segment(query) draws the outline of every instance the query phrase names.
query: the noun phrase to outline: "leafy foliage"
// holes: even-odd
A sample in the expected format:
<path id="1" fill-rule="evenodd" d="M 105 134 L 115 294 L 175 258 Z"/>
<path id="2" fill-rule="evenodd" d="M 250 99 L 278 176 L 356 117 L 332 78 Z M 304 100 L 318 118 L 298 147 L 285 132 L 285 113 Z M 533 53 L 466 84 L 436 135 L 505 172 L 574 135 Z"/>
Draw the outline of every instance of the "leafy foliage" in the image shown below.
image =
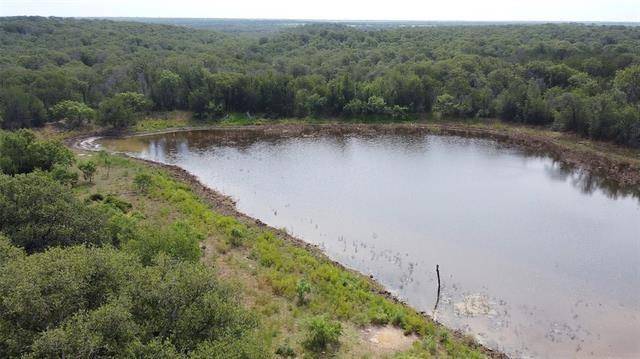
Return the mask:
<path id="1" fill-rule="evenodd" d="M 43 250 L 51 246 L 60 246 L 83 243 L 91 244 L 111 243 L 113 234 L 107 228 L 108 216 L 99 209 L 86 206 L 79 201 L 69 192 L 67 188 L 42 172 L 12 176 L 0 175 L 0 228 L 11 239 L 12 243 L 25 249 L 29 253 Z"/>
<path id="2" fill-rule="evenodd" d="M 97 170 L 97 166 L 95 162 L 88 160 L 89 161 L 82 162 L 78 164 L 78 168 L 82 173 L 85 180 L 86 181 L 92 182 L 93 178 L 94 175 Z"/>
<path id="3" fill-rule="evenodd" d="M 138 235 L 138 238 L 130 240 L 125 244 L 125 248 L 137 254 L 145 264 L 149 264 L 159 253 L 163 253 L 172 258 L 190 261 L 197 261 L 201 254 L 199 246 L 199 242 L 203 239 L 203 235 L 183 222 L 175 222 L 165 229 L 161 229 L 147 228 Z"/>
<path id="4" fill-rule="evenodd" d="M 311 351 L 320 352 L 332 347 L 339 345 L 339 339 L 342 333 L 342 329 L 340 323 L 327 320 L 324 316 L 317 316 L 310 319 L 307 325 L 307 334 L 304 345 Z"/>
<path id="5" fill-rule="evenodd" d="M 20 130 L 13 132 L 8 132 L 0 131 L 0 172 L 11 175 L 30 172 L 39 169 L 45 171 L 51 170 L 56 166 L 60 166 L 64 168 L 70 165 L 74 160 L 73 154 L 60 142 L 48 140 L 37 140 L 35 134 L 28 130 Z"/>
<path id="6" fill-rule="evenodd" d="M 394 26 L 364 27 L 321 24 L 282 28 L 266 37 L 243 35 L 243 31 L 233 31 L 233 35 L 174 26 L 91 20 L 16 17 L 0 19 L 0 40 L 4 51 L 0 58 L 0 103 L 4 128 L 40 126 L 54 106 L 64 101 L 74 101 L 99 109 L 98 122 L 119 130 L 132 125 L 145 110 L 189 110 L 199 119 L 217 118 L 230 113 L 253 113 L 268 117 L 374 117 L 405 118 L 415 114 L 435 112 L 445 117 L 470 118 L 499 117 L 507 121 L 538 125 L 549 125 L 596 139 L 611 140 L 625 145 L 640 146 L 640 120 L 638 76 L 640 63 L 639 27 L 567 24 L 405 27 Z M 572 106 L 571 113 L 560 108 L 567 104 Z"/>
<path id="7" fill-rule="evenodd" d="M 51 108 L 51 117 L 56 120 L 64 120 L 69 128 L 75 128 L 80 127 L 88 123 L 94 119 L 96 115 L 95 111 L 83 103 L 70 100 L 63 100 Z"/>
<path id="8" fill-rule="evenodd" d="M 205 353 L 211 357 L 223 357 L 229 348 L 260 354 L 262 350 L 250 340 L 244 340 L 256 326 L 256 320 L 240 307 L 232 291 L 216 281 L 213 273 L 201 264 L 171 261 L 160 256 L 151 266 L 143 267 L 133 256 L 111 248 L 98 248 L 76 247 L 51 249 L 43 253 L 25 256 L 3 243 L 0 247 L 0 258 L 8 258 L 0 269 L 0 317 L 0 354 L 4 357 L 28 354 L 33 357 L 125 357 L 166 354 L 173 358 L 179 353 Z"/>
<path id="9" fill-rule="evenodd" d="M 300 304 L 305 304 L 307 301 L 307 297 L 306 299 L 307 294 L 311 292 L 311 286 L 309 282 L 304 279 L 302 279 L 298 281 L 296 288 L 297 297 L 299 305 Z"/>
<path id="10" fill-rule="evenodd" d="M 139 192 L 146 193 L 148 192 L 152 184 L 152 177 L 147 173 L 142 172 L 144 173 L 137 173 L 134 179 L 134 184 L 136 188 Z"/>
<path id="11" fill-rule="evenodd" d="M 129 92 L 117 93 L 114 97 L 107 99 L 100 103 L 99 112 L 100 112 L 99 123 L 105 126 L 109 126 L 115 129 L 122 129 L 133 125 L 137 119 L 136 115 L 147 108 L 148 103 L 143 94 Z"/>

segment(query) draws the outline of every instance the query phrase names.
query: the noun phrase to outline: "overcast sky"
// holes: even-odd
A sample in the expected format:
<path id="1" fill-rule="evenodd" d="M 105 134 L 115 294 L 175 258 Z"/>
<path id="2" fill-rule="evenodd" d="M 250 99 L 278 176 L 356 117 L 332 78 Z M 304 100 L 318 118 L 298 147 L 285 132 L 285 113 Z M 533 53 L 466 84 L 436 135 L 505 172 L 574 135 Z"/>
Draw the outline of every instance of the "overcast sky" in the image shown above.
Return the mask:
<path id="1" fill-rule="evenodd" d="M 183 17 L 214 18 L 266 18 L 289 19 L 384 20 L 452 20 L 487 21 L 640 21 L 640 0 L 434 0 L 392 0 L 386 1 L 364 0 L 316 0 L 312 1 L 292 0 L 184 0 L 177 1 L 140 0 L 0 0 L 0 16 L 27 15 L 93 17 Z"/>

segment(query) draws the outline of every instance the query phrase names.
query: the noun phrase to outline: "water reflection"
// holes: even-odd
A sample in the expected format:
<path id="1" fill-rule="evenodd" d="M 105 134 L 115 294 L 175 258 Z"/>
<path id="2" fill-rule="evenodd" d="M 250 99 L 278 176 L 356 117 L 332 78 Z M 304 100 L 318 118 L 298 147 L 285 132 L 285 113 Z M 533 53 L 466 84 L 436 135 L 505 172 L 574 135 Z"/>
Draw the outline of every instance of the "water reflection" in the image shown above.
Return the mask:
<path id="1" fill-rule="evenodd" d="M 205 183 L 237 199 L 239 209 L 275 227 L 284 227 L 291 233 L 320 246 L 333 258 L 377 279 L 392 292 L 449 325 L 471 333 L 485 343 L 515 356 L 562 357 L 639 356 L 640 310 L 640 204 L 637 189 L 620 188 L 598 176 L 569 168 L 550 158 L 501 145 L 488 140 L 415 134 L 353 135 L 324 136 L 309 132 L 300 136 L 256 135 L 240 131 L 194 131 L 103 142 L 106 146 L 149 159 L 179 165 L 199 177 Z M 437 310 L 433 311 L 437 297 L 436 264 L 440 264 L 441 292 Z"/>

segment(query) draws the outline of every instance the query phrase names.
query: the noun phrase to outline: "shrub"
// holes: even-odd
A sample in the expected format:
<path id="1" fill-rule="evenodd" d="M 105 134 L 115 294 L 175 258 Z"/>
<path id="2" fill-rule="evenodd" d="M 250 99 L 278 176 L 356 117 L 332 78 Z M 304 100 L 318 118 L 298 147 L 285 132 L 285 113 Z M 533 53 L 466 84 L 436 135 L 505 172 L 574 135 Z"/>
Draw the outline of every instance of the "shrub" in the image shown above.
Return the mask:
<path id="1" fill-rule="evenodd" d="M 437 353 L 437 343 L 431 337 L 427 337 L 422 340 L 421 344 L 423 348 L 423 349 L 428 350 L 428 352 L 432 355 L 436 355 Z"/>
<path id="2" fill-rule="evenodd" d="M 281 357 L 286 358 L 292 358 L 296 357 L 296 354 L 293 348 L 292 348 L 288 345 L 285 344 L 280 346 L 276 349 L 275 354 Z"/>
<path id="3" fill-rule="evenodd" d="M 134 125 L 137 120 L 138 113 L 147 109 L 150 104 L 143 94 L 128 92 L 116 94 L 114 97 L 107 99 L 100 103 L 98 121 L 102 126 L 109 126 L 115 129 L 123 129 L 128 127 Z"/>
<path id="4" fill-rule="evenodd" d="M 79 201 L 62 185 L 41 172 L 13 176 L 0 175 L 0 228 L 11 240 L 14 244 L 24 248 L 28 253 L 40 251 L 50 246 L 70 245 L 79 243 L 94 244 L 110 242 L 109 232 L 106 228 L 108 217 L 100 210 L 92 207 L 88 207 Z"/>
<path id="5" fill-rule="evenodd" d="M 254 334 L 257 322 L 253 316 L 242 308 L 234 291 L 216 280 L 214 272 L 200 263 L 177 262 L 161 256 L 149 266 L 143 267 L 134 256 L 112 248 L 89 248 L 82 246 L 51 249 L 45 252 L 26 256 L 17 249 L 0 240 L 0 259 L 4 261 L 0 273 L 0 357 L 178 357 L 187 356 L 201 358 L 266 358 L 263 347 Z"/>
<path id="6" fill-rule="evenodd" d="M 111 206 L 117 209 L 123 213 L 127 213 L 133 207 L 132 204 L 121 199 L 112 194 L 108 194 L 104 199 L 103 203 Z"/>
<path id="7" fill-rule="evenodd" d="M 69 171 L 68 167 L 57 164 L 50 170 L 50 176 L 55 180 L 65 185 L 71 186 L 75 186 L 78 181 L 78 173 L 70 170 Z"/>
<path id="8" fill-rule="evenodd" d="M 324 316 L 317 316 L 310 319 L 307 325 L 307 334 L 303 344 L 306 348 L 312 351 L 317 352 L 325 351 L 325 350 L 337 347 L 339 344 L 339 339 L 342 333 L 341 323 L 327 320 Z"/>
<path id="9" fill-rule="evenodd" d="M 106 178 L 109 178 L 111 166 L 113 165 L 113 159 L 106 151 L 102 150 L 98 153 L 98 156 L 100 160 L 106 169 Z"/>
<path id="10" fill-rule="evenodd" d="M 296 287 L 296 291 L 298 300 L 299 305 L 305 304 L 307 300 L 306 295 L 311 292 L 311 286 L 309 282 L 304 279 L 300 279 L 302 280 L 299 280 Z"/>
<path id="11" fill-rule="evenodd" d="M 103 201 L 104 200 L 104 196 L 102 194 L 98 193 L 93 193 L 95 194 L 91 194 L 89 198 L 90 201 L 99 202 Z"/>
<path id="12" fill-rule="evenodd" d="M 125 248 L 137 254 L 141 259 L 144 264 L 149 265 L 157 255 L 163 253 L 171 258 L 180 259 L 190 261 L 196 261 L 200 258 L 201 252 L 199 243 L 204 237 L 201 233 L 197 231 L 185 222 L 176 222 L 164 229 L 145 228 L 137 234 L 137 238 L 131 240 L 125 244 Z"/>
<path id="13" fill-rule="evenodd" d="M 74 158 L 72 152 L 66 148 L 59 141 L 45 141 L 37 140 L 34 133 L 28 130 L 20 130 L 13 132 L 0 132 L 0 171 L 6 174 L 12 175 L 31 172 L 37 169 L 45 171 L 49 171 L 56 165 L 67 167 L 73 162 Z"/>
<path id="14" fill-rule="evenodd" d="M 92 182 L 93 178 L 94 175 L 97 170 L 97 168 L 96 163 L 90 160 L 79 164 L 78 167 L 82 173 L 85 180 L 86 181 Z"/>
<path id="15" fill-rule="evenodd" d="M 147 193 L 149 190 L 152 184 L 152 178 L 150 174 L 146 173 L 138 173 L 134 178 L 134 185 L 137 190 L 142 193 Z"/>
<path id="16" fill-rule="evenodd" d="M 85 104 L 77 101 L 66 100 L 58 103 L 51 108 L 51 117 L 56 120 L 64 120 L 69 128 L 78 128 L 88 123 L 94 119 L 96 114 L 94 110 Z"/>

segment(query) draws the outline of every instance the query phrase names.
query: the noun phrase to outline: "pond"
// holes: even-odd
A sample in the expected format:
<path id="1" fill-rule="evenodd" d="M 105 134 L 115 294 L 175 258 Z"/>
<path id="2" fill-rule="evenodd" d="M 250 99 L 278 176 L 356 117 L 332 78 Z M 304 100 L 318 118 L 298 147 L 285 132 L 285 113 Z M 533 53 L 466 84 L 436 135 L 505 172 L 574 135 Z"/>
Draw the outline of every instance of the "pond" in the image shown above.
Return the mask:
<path id="1" fill-rule="evenodd" d="M 565 168 L 546 156 L 537 156 L 487 140 L 425 134 L 413 134 L 269 136 L 230 130 L 183 131 L 179 132 L 99 141 L 102 146 L 146 159 L 180 166 L 196 176 L 201 182 L 235 199 L 239 210 L 274 227 L 282 228 L 305 241 L 319 245 L 330 257 L 379 281 L 392 293 L 446 325 L 471 334 L 482 343 L 516 357 L 565 357 L 640 356 L 640 200 L 606 185 L 604 180 Z M 438 305 L 435 310 L 437 286 L 436 265 L 440 268 L 442 287 Z"/>

